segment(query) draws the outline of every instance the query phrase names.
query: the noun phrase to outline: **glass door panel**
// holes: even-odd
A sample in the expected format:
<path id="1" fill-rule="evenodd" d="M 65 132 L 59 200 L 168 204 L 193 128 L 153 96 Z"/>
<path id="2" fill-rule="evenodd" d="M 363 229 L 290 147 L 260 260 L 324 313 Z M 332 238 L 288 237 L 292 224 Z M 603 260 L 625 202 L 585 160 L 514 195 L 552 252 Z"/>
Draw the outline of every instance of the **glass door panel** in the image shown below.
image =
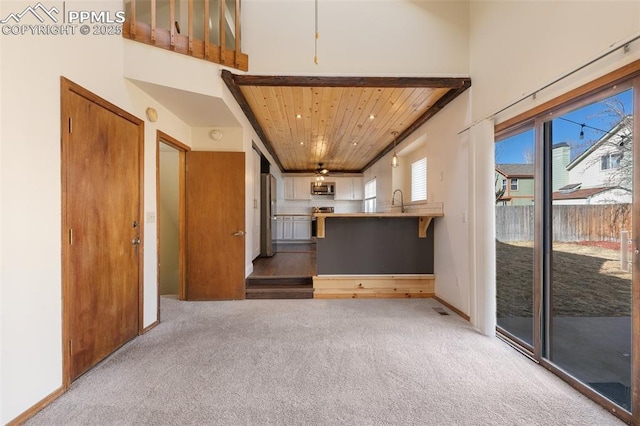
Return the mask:
<path id="1" fill-rule="evenodd" d="M 547 144 L 550 154 L 551 181 L 548 189 L 551 202 L 550 223 L 551 227 L 549 281 L 545 289 L 548 293 L 547 322 L 547 357 L 551 362 L 594 390 L 627 410 L 631 411 L 631 327 L 632 287 L 630 242 L 632 234 L 631 224 L 633 152 L 633 120 L 632 89 L 604 98 L 552 119 L 551 124 L 551 140 Z"/>
<path id="2" fill-rule="evenodd" d="M 534 130 L 531 129 L 495 142 L 495 187 L 496 209 L 496 269 L 497 323 L 501 330 L 520 340 L 533 350 L 534 316 L 533 317 L 534 270 Z"/>

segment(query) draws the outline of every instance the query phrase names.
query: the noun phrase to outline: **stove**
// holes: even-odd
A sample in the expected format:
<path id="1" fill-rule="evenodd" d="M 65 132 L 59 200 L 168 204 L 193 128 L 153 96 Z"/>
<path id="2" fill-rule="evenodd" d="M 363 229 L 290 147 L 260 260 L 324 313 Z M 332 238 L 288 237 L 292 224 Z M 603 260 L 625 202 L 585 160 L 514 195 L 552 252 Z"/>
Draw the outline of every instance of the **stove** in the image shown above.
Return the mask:
<path id="1" fill-rule="evenodd" d="M 312 210 L 313 213 L 334 213 L 334 207 L 313 207 Z"/>
<path id="2" fill-rule="evenodd" d="M 314 207 L 312 208 L 312 212 L 313 214 L 320 213 L 334 213 L 334 207 Z M 311 235 L 314 242 L 317 236 L 317 218 L 314 216 L 312 216 L 311 225 Z"/>

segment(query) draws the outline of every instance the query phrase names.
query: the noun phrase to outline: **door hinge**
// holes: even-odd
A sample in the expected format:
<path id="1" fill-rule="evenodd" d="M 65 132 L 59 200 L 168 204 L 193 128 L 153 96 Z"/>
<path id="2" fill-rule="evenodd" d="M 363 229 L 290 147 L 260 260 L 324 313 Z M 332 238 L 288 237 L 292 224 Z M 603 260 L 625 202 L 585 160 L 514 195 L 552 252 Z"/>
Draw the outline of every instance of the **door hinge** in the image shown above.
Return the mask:
<path id="1" fill-rule="evenodd" d="M 73 243 L 73 229 L 71 228 L 70 227 L 68 235 L 69 241 L 69 245 L 72 245 Z"/>
<path id="2" fill-rule="evenodd" d="M 68 119 L 68 132 L 71 133 L 72 133 L 72 119 L 70 116 Z"/>

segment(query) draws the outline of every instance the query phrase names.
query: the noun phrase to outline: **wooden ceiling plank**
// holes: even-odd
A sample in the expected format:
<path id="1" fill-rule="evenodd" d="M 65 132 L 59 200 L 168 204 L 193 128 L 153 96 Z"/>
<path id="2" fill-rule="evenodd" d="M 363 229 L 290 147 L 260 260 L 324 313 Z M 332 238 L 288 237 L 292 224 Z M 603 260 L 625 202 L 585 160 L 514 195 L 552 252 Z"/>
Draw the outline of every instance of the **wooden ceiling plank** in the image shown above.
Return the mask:
<path id="1" fill-rule="evenodd" d="M 354 170 L 363 171 L 393 148 L 392 127 L 400 132 L 397 139 L 398 144 L 472 84 L 469 78 L 373 77 L 243 76 L 222 70 L 223 79 L 247 116 L 249 120 L 282 171 L 315 170 L 319 161 L 334 171 Z M 300 108 L 304 110 L 302 119 L 294 119 Z M 299 144 L 302 137 L 310 141 L 303 146 Z M 369 113 L 377 116 L 374 121 L 368 119 Z M 351 145 L 356 138 L 358 146 Z"/>

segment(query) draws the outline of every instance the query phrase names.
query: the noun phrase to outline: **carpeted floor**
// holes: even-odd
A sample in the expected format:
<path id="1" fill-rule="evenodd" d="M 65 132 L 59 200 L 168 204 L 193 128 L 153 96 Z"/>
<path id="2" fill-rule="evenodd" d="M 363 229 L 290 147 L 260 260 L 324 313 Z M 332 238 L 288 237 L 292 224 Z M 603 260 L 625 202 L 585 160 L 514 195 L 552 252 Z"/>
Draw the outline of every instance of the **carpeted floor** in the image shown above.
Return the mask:
<path id="1" fill-rule="evenodd" d="M 549 373 L 496 338 L 484 337 L 456 315 L 441 316 L 432 309 L 441 306 L 433 299 L 339 300 L 250 300 L 239 302 L 183 302 L 163 297 L 161 303 L 162 323 L 147 334 L 140 336 L 73 383 L 69 391 L 26 423 L 32 425 L 416 425 L 615 425 L 623 423 Z"/>

